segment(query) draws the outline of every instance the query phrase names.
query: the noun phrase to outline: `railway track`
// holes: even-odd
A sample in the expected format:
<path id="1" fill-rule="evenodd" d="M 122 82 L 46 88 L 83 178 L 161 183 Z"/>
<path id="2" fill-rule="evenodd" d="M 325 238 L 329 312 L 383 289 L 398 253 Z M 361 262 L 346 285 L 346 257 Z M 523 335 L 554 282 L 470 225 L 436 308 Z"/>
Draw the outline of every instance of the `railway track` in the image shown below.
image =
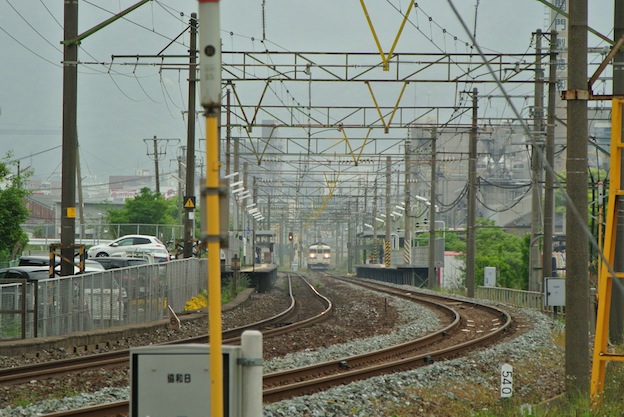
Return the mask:
<path id="1" fill-rule="evenodd" d="M 437 331 L 421 338 L 388 348 L 347 358 L 342 358 L 312 366 L 264 375 L 263 383 L 264 387 L 263 398 L 265 402 L 277 401 L 295 396 L 309 394 L 347 383 L 391 372 L 410 370 L 438 361 L 456 357 L 476 348 L 495 343 L 509 332 L 512 322 L 511 316 L 506 312 L 498 308 L 473 302 L 468 302 L 436 295 L 417 294 L 381 284 L 350 279 L 340 278 L 354 284 L 402 298 L 427 305 L 442 317 L 442 322 L 450 323 Z"/>
<path id="2" fill-rule="evenodd" d="M 291 302 L 288 308 L 273 317 L 251 323 L 247 325 L 225 330 L 222 334 L 223 343 L 233 345 L 240 344 L 240 337 L 245 330 L 260 330 L 265 338 L 272 337 L 320 322 L 328 318 L 333 307 L 330 301 L 320 293 L 301 276 L 296 278 L 307 285 L 293 289 L 292 275 L 288 275 L 288 290 Z M 110 369 L 128 367 L 130 349 L 124 349 L 67 359 L 35 364 L 19 367 L 0 370 L 0 386 L 22 384 L 35 379 L 39 380 L 59 377 L 71 372 L 77 372 L 95 369 Z M 209 336 L 206 334 L 164 343 L 162 345 L 196 343 L 209 343 Z M 301 301 L 301 297 L 306 297 L 305 293 L 311 293 L 320 303 L 314 303 L 309 307 L 305 307 L 306 311 L 300 311 L 306 306 L 311 305 Z M 299 302 L 293 292 L 299 292 Z"/>
<path id="3" fill-rule="evenodd" d="M 439 330 L 424 337 L 392 347 L 368 353 L 292 370 L 267 374 L 263 377 L 263 400 L 267 403 L 316 392 L 340 385 L 382 374 L 413 369 L 438 361 L 457 357 L 476 348 L 495 343 L 511 332 L 512 319 L 508 313 L 498 308 L 469 301 L 464 301 L 437 295 L 410 292 L 378 283 L 340 278 L 350 283 L 416 302 L 425 304 L 439 313 L 442 326 Z M 128 415 L 128 401 L 110 404 L 111 409 L 106 411 L 106 405 L 85 409 L 52 414 L 47 417 L 55 417 L 85 414 L 101 416 Z"/>

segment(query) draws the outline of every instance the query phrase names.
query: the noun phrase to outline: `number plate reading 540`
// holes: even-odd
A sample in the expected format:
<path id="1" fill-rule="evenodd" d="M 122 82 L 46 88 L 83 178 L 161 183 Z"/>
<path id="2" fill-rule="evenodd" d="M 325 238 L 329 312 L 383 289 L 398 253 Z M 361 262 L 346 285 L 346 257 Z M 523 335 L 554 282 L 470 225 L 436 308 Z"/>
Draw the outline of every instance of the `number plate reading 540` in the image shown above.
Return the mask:
<path id="1" fill-rule="evenodd" d="M 509 364 L 503 364 L 501 368 L 501 389 L 500 394 L 501 398 L 508 398 L 512 396 L 513 388 L 513 367 Z"/>

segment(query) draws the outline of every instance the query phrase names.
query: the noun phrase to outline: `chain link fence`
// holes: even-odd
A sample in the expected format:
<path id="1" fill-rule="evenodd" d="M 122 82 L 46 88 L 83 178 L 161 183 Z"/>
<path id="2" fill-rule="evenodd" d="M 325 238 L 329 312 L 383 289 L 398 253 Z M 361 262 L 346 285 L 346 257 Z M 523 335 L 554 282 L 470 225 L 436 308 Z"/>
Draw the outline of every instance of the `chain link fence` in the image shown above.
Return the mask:
<path id="1" fill-rule="evenodd" d="M 4 280 L 0 286 L 0 340 L 40 337 L 59 336 L 74 332 L 108 328 L 121 325 L 149 323 L 167 317 L 167 307 L 171 306 L 177 313 L 183 311 L 186 301 L 207 287 L 207 264 L 205 259 L 190 258 L 164 263 L 143 265 L 109 270 L 98 272 L 33 281 L 19 280 Z"/>

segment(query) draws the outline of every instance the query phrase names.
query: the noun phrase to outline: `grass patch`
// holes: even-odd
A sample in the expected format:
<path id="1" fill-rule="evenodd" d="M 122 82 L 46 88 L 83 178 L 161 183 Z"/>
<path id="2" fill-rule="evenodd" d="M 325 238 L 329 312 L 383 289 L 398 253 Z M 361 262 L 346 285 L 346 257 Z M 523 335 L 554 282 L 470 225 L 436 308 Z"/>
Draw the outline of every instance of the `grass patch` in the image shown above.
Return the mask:
<path id="1" fill-rule="evenodd" d="M 245 274 L 240 274 L 234 289 L 232 281 L 230 281 L 221 288 L 221 303 L 224 304 L 230 301 L 249 286 L 249 277 Z M 208 300 L 209 296 L 207 290 L 201 290 L 201 292 L 186 302 L 184 309 L 186 311 L 190 311 L 197 310 L 208 307 Z"/>

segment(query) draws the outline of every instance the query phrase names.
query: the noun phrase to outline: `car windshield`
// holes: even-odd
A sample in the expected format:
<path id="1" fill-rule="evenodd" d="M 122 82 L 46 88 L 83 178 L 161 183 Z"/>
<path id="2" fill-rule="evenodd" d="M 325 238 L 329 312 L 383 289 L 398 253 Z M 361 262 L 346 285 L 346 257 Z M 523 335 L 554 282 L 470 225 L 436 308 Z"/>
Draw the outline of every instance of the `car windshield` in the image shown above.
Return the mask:
<path id="1" fill-rule="evenodd" d="M 47 256 L 28 256 L 24 257 L 21 257 L 19 261 L 19 266 L 45 266 L 50 264 L 50 258 Z M 61 259 L 55 259 L 55 264 L 59 264 Z"/>

